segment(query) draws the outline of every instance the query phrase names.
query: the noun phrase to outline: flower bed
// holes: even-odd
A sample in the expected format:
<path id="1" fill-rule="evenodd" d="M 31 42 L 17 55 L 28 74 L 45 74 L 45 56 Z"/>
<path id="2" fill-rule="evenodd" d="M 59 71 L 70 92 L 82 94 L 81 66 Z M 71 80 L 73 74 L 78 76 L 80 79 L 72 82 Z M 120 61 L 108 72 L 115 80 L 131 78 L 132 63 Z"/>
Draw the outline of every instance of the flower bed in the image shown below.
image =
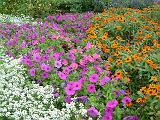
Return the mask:
<path id="1" fill-rule="evenodd" d="M 22 24 L 21 26 L 17 26 L 14 24 L 1 24 L 1 31 L 2 41 L 6 54 L 15 58 L 19 58 L 20 62 L 23 66 L 25 75 L 27 75 L 27 80 L 24 80 L 22 87 L 20 82 L 15 85 L 25 88 L 29 91 L 28 94 L 32 94 L 33 89 L 37 92 L 36 95 L 38 98 L 31 96 L 22 99 L 31 99 L 33 105 L 34 104 L 38 104 L 37 101 L 44 105 L 44 101 L 47 101 L 45 109 L 49 111 L 54 109 L 54 105 L 63 110 L 63 103 L 65 102 L 69 106 L 75 103 L 85 106 L 82 111 L 85 111 L 85 116 L 79 111 L 79 119 L 96 119 L 109 120 L 132 119 L 136 120 L 141 119 L 147 119 L 151 118 L 156 119 L 160 116 L 158 112 L 159 108 L 158 104 L 159 100 L 159 80 L 160 74 L 159 70 L 160 66 L 159 55 L 159 37 L 160 28 L 157 19 L 153 19 L 146 15 L 148 12 L 158 8 L 146 8 L 142 10 L 127 8 L 111 8 L 99 14 L 87 13 L 82 14 L 49 16 L 42 21 L 40 19 L 35 25 L 31 24 Z M 77 119 L 76 112 L 69 112 L 66 117 L 67 120 L 70 114 L 71 119 Z M 48 93 L 44 92 L 41 99 L 39 90 L 45 90 L 48 86 L 53 87 L 52 91 L 48 87 Z M 53 119 L 57 115 L 53 113 L 53 117 L 47 118 L 46 114 L 41 118 Z M 18 107 L 27 106 L 26 103 L 20 101 L 21 105 Z M 7 85 L 9 85 L 7 80 L 1 80 Z M 65 119 L 59 115 L 57 119 Z M 27 94 L 24 88 L 21 92 Z M 18 114 L 13 109 L 13 113 Z M 52 107 L 47 104 L 53 105 Z M 3 90 L 2 93 L 6 93 Z"/>

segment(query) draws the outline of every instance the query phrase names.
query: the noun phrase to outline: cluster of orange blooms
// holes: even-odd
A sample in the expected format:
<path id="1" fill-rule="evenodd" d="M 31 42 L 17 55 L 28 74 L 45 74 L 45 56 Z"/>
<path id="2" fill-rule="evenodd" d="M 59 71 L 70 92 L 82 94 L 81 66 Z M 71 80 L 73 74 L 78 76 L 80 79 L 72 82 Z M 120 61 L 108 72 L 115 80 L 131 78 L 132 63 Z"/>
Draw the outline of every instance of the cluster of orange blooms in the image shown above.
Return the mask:
<path id="1" fill-rule="evenodd" d="M 103 51 L 103 53 L 107 53 L 109 57 L 108 58 L 105 64 L 106 71 L 107 70 L 115 69 L 114 70 L 114 76 L 117 77 L 125 83 L 130 83 L 131 81 L 130 77 L 129 76 L 129 71 L 135 70 L 146 69 L 144 64 L 148 65 L 147 71 L 154 71 L 154 74 L 159 74 L 159 70 L 158 70 L 160 66 L 156 60 L 152 60 L 152 57 L 153 53 L 157 53 L 160 52 L 160 44 L 158 40 L 160 39 L 160 24 L 146 17 L 143 13 L 147 12 L 151 9 L 146 9 L 142 10 L 127 8 L 110 8 L 110 9 L 101 13 L 102 14 L 93 18 L 93 23 L 90 27 L 86 32 L 88 35 L 88 39 L 84 41 L 89 41 L 91 42 Z M 146 89 L 145 95 L 152 95 L 159 97 L 159 91 L 160 85 L 155 85 L 155 89 L 151 88 L 154 85 L 152 84 L 145 88 L 145 91 Z M 139 98 L 138 97 L 137 102 L 144 102 L 147 98 L 146 96 L 143 98 Z M 126 28 L 130 29 L 126 32 L 125 30 Z M 126 38 L 126 34 L 128 35 Z M 143 65 L 140 63 L 144 63 Z M 122 11 L 119 13 L 117 12 Z M 149 43 L 150 45 L 147 44 Z"/>

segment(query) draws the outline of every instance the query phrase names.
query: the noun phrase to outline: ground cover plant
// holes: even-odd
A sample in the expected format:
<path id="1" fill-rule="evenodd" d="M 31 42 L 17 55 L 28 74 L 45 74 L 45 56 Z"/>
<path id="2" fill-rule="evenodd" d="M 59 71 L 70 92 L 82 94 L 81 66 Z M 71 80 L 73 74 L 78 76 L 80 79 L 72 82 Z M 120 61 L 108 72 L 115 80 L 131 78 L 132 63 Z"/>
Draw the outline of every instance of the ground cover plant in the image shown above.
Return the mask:
<path id="1" fill-rule="evenodd" d="M 122 8 L 110 8 L 98 14 L 93 14 L 92 12 L 88 12 L 81 14 L 59 14 L 55 16 L 49 16 L 44 19 L 38 19 L 35 23 L 37 24 L 25 23 L 19 25 L 9 22 L 0 24 L 1 45 L 4 46 L 3 50 L 6 55 L 19 60 L 19 64 L 23 65 L 23 70 L 19 70 L 19 74 L 23 71 L 23 76 L 27 76 L 25 80 L 16 78 L 10 79 L 9 75 L 5 75 L 5 66 L 7 74 L 18 64 L 13 62 L 11 68 L 6 65 L 2 59 L 1 61 L 2 67 L 1 88 L 5 88 L 0 90 L 1 104 L 0 115 L 4 115 L 17 119 L 33 119 L 40 118 L 48 120 L 51 119 L 69 119 L 73 120 L 77 119 L 118 120 L 130 120 L 158 120 L 160 117 L 159 111 L 160 107 L 159 103 L 160 81 L 160 48 L 160 25 L 158 17 L 159 6 L 157 5 L 152 7 L 142 9 Z M 20 105 L 16 104 L 11 110 L 12 101 L 19 101 Z M 38 113 L 35 109 L 36 104 L 42 105 L 37 109 L 41 109 Z M 58 116 L 57 111 L 62 114 Z M 5 96 L 10 96 L 8 100 Z M 12 92 L 17 91 L 14 95 Z M 67 110 L 64 109 L 66 104 Z M 27 93 L 27 97 L 23 96 Z M 28 105 L 30 109 L 27 109 Z"/>

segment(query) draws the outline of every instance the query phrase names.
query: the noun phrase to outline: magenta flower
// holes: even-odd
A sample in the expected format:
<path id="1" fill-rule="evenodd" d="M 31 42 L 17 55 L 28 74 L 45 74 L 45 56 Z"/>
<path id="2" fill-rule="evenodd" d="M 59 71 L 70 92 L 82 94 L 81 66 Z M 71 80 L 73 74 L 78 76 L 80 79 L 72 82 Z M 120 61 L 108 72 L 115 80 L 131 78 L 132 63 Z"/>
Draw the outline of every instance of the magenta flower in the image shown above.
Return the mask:
<path id="1" fill-rule="evenodd" d="M 44 78 L 48 78 L 48 73 L 44 72 L 42 74 L 41 72 L 41 77 Z"/>
<path id="2" fill-rule="evenodd" d="M 73 88 L 76 92 L 76 90 L 80 90 L 82 87 L 82 86 L 81 82 L 74 82 Z"/>
<path id="3" fill-rule="evenodd" d="M 92 56 L 87 56 L 87 60 L 91 62 L 92 64 L 94 62 L 94 58 L 90 57 Z"/>
<path id="4" fill-rule="evenodd" d="M 87 50 L 93 47 L 93 46 L 89 41 L 85 47 L 86 51 Z"/>
<path id="5" fill-rule="evenodd" d="M 118 101 L 115 99 L 108 101 L 106 105 L 107 108 L 112 108 L 112 109 L 116 107 L 118 105 Z"/>
<path id="6" fill-rule="evenodd" d="M 123 105 L 124 104 L 129 103 L 133 100 L 127 96 L 125 96 L 122 100 Z"/>
<path id="7" fill-rule="evenodd" d="M 41 58 L 42 57 L 38 54 L 33 54 L 33 60 L 37 62 L 40 62 Z"/>
<path id="8" fill-rule="evenodd" d="M 79 65 L 85 66 L 86 63 L 84 59 L 80 59 L 79 63 L 81 64 Z"/>
<path id="9" fill-rule="evenodd" d="M 60 59 L 59 58 L 59 54 L 58 53 L 55 53 L 51 54 L 51 57 L 56 60 Z"/>
<path id="10" fill-rule="evenodd" d="M 30 59 L 27 58 L 22 60 L 25 62 L 23 63 L 31 67 L 33 66 L 33 65 Z"/>
<path id="11" fill-rule="evenodd" d="M 111 115 L 109 116 L 106 115 L 102 117 L 102 120 L 112 120 L 112 116 Z"/>
<path id="12" fill-rule="evenodd" d="M 46 61 L 50 60 L 49 59 L 48 55 L 43 55 L 42 60 Z"/>
<path id="13" fill-rule="evenodd" d="M 72 102 L 71 97 L 69 96 L 65 96 L 64 101 L 69 104 Z"/>
<path id="14" fill-rule="evenodd" d="M 84 77 L 78 80 L 80 83 L 83 83 L 86 79 Z"/>
<path id="15" fill-rule="evenodd" d="M 66 88 L 65 86 L 65 93 L 68 95 L 74 95 L 75 93 L 75 91 L 72 86 L 68 85 L 67 86 Z"/>
<path id="16" fill-rule="evenodd" d="M 105 83 L 109 81 L 110 79 L 111 81 L 111 78 L 107 76 L 103 77 L 100 81 L 100 85 L 102 86 L 106 84 Z"/>
<path id="17" fill-rule="evenodd" d="M 63 65 L 66 65 L 64 66 L 68 65 L 68 61 L 66 59 L 62 59 L 61 61 Z"/>
<path id="18" fill-rule="evenodd" d="M 76 70 L 78 68 L 78 64 L 76 63 L 71 63 L 70 67 L 74 70 Z"/>
<path id="19" fill-rule="evenodd" d="M 87 87 L 88 92 L 90 93 L 94 93 L 95 91 L 95 85 L 93 84 L 89 84 Z"/>
<path id="20" fill-rule="evenodd" d="M 35 69 L 33 68 L 29 70 L 28 69 L 28 73 L 32 76 L 35 76 Z"/>
<path id="21" fill-rule="evenodd" d="M 95 118 L 98 116 L 98 110 L 94 107 L 89 107 L 91 108 L 87 109 L 87 113 L 90 117 Z"/>
<path id="22" fill-rule="evenodd" d="M 61 61 L 57 61 L 57 59 L 54 64 L 55 67 L 58 68 L 62 67 L 62 65 Z"/>
<path id="23" fill-rule="evenodd" d="M 91 74 L 89 77 L 89 81 L 95 83 L 98 81 L 99 77 L 97 74 Z"/>
<path id="24" fill-rule="evenodd" d="M 66 73 L 65 75 L 64 73 L 59 71 L 58 73 L 58 77 L 59 75 L 60 79 L 65 80 L 67 79 Z"/>
<path id="25" fill-rule="evenodd" d="M 48 65 L 42 64 L 41 67 L 41 69 L 47 72 L 49 72 L 51 69 L 52 68 Z"/>
<path id="26" fill-rule="evenodd" d="M 65 74 L 69 74 L 70 72 L 70 71 L 69 67 L 65 67 L 63 70 L 64 75 Z"/>
<path id="27" fill-rule="evenodd" d="M 94 54 L 92 55 L 94 59 L 98 59 L 100 56 L 98 54 Z"/>

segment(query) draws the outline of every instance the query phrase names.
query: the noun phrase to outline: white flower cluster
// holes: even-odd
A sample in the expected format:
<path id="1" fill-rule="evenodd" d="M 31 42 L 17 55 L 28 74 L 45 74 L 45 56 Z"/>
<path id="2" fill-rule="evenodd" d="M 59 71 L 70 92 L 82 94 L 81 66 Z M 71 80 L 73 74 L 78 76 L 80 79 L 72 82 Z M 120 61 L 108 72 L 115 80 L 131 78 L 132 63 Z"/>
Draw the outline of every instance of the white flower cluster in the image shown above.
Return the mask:
<path id="1" fill-rule="evenodd" d="M 2 23 L 11 22 L 9 23 L 14 23 L 18 25 L 21 25 L 23 23 L 31 23 L 31 22 L 34 24 L 36 24 L 36 22 L 33 22 L 31 21 L 34 21 L 34 19 L 29 16 L 27 16 L 27 17 L 23 15 L 20 17 L 15 16 L 11 15 L 0 14 L 0 22 Z"/>
<path id="2" fill-rule="evenodd" d="M 37 84 L 32 83 L 29 81 L 27 81 L 27 76 L 25 75 L 23 66 L 18 64 L 19 60 L 17 59 L 10 58 L 2 54 L 0 50 L 1 57 L 2 60 L 3 58 L 4 63 L 0 65 L 0 116 L 5 116 L 10 118 L 14 118 L 16 120 L 69 120 L 72 115 L 76 116 L 76 118 L 80 118 L 82 116 L 86 116 L 88 112 L 84 108 L 83 104 L 79 104 L 79 108 L 76 107 L 75 102 L 71 102 L 71 104 L 62 103 L 62 105 L 66 105 L 60 110 L 56 108 L 55 107 L 56 102 L 58 102 L 59 98 L 53 98 L 51 94 L 51 93 L 53 89 L 50 85 L 44 87 Z"/>

